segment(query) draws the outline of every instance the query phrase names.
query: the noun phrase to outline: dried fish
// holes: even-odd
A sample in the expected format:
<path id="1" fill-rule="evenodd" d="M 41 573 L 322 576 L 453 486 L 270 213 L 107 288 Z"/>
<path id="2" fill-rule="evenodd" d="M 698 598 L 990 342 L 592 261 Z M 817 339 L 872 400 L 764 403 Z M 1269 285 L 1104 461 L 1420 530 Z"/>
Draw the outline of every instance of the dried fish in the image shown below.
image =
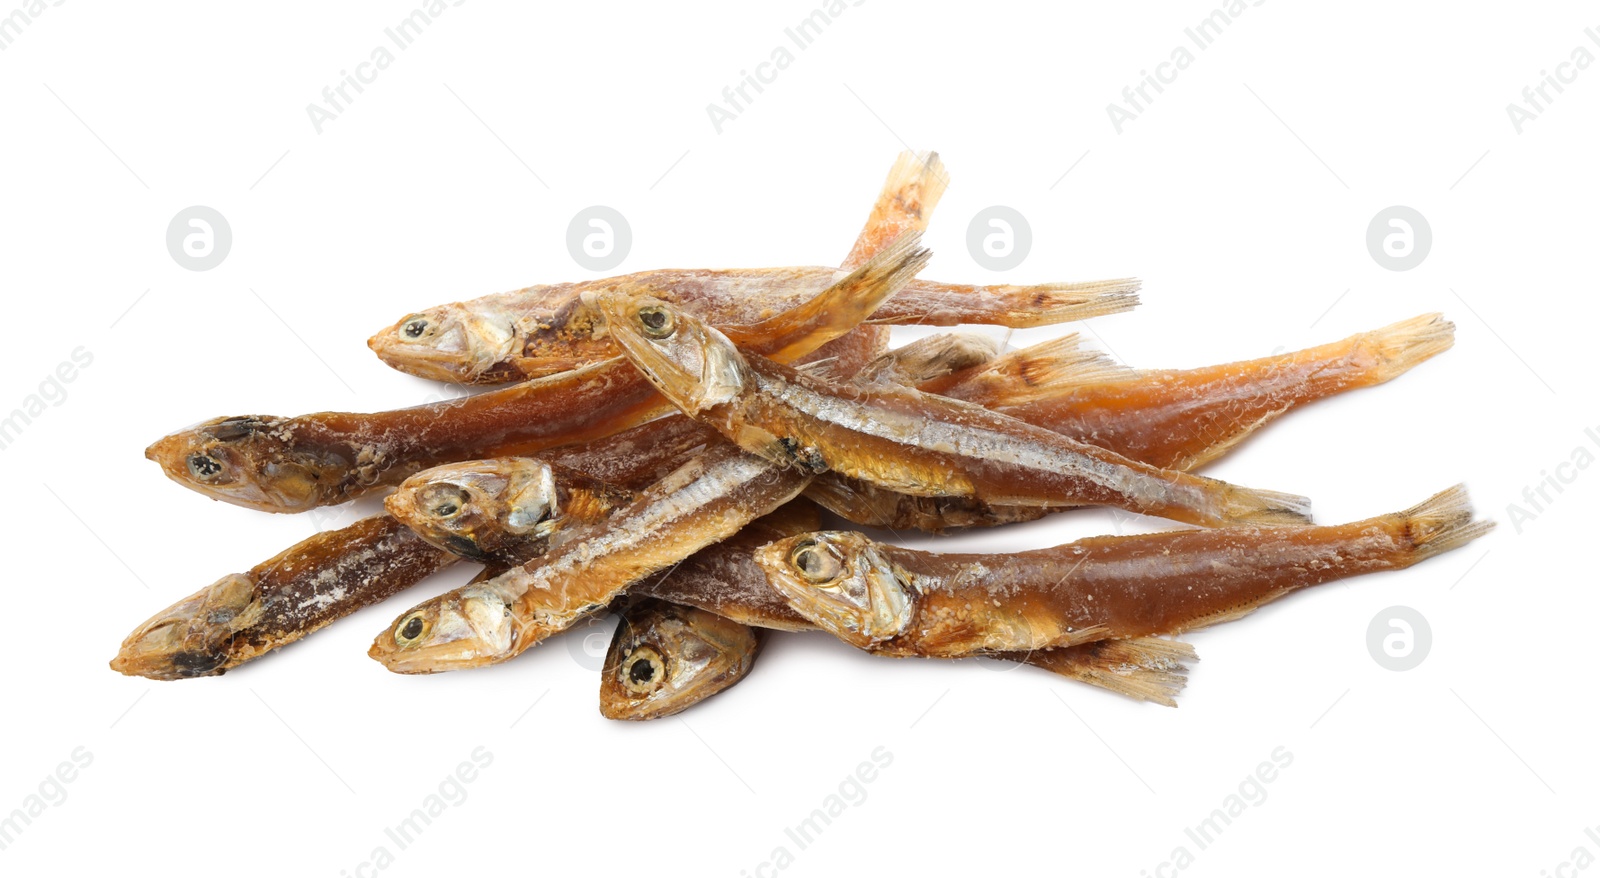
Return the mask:
<path id="1" fill-rule="evenodd" d="M 324 413 L 291 418 L 251 416 L 214 419 L 167 436 L 145 451 L 173 481 L 216 499 L 269 512 L 295 512 L 344 501 L 382 486 L 396 484 L 427 466 L 459 460 L 534 453 L 545 448 L 607 436 L 667 412 L 669 407 L 625 360 L 618 358 L 496 391 L 403 410 L 368 414 Z M 927 261 L 914 233 L 902 239 L 805 306 L 803 315 L 784 314 L 740 331 L 740 343 L 752 349 L 797 358 L 852 329 L 886 297 L 898 289 Z"/>
<path id="2" fill-rule="evenodd" d="M 1155 466 L 1189 471 L 1218 458 L 1256 430 L 1301 405 L 1346 391 L 1385 383 L 1452 347 L 1455 326 L 1438 313 L 1425 314 L 1328 344 L 1259 359 L 1195 369 L 1133 370 L 1088 351 L 1069 352 L 1070 342 L 1030 349 L 1036 364 L 1054 364 L 1057 368 L 1032 370 L 1025 383 L 1004 375 L 996 383 L 1005 399 L 995 402 L 984 398 L 981 379 L 969 375 L 953 395 L 986 405 L 999 405 L 1006 414 L 1109 449 Z"/>
<path id="3" fill-rule="evenodd" d="M 389 515 L 378 515 L 340 529 L 318 533 L 242 574 L 231 574 L 150 618 L 127 637 L 110 666 L 121 673 L 165 680 L 217 675 L 274 649 L 293 642 L 358 609 L 380 601 L 453 564 L 457 557 L 432 546 Z"/>
<path id="4" fill-rule="evenodd" d="M 1493 522 L 1474 521 L 1466 491 L 1458 485 L 1402 512 L 1337 526 L 1240 527 L 1086 539 L 1054 548 L 1003 555 L 928 553 L 881 544 L 855 532 L 823 532 L 784 539 L 762 549 L 757 555 L 771 582 L 803 616 L 849 643 L 880 654 L 939 656 L 1066 646 L 1108 639 L 1168 635 L 1237 618 L 1291 591 L 1357 574 L 1405 567 L 1460 546 L 1490 531 Z"/>
<path id="5" fill-rule="evenodd" d="M 1136 370 L 1114 363 L 1098 352 L 1079 348 L 1077 336 L 1068 336 L 917 384 L 920 389 L 984 405 L 1018 419 L 1154 466 L 1189 472 L 1231 451 L 1241 440 L 1300 405 L 1349 390 L 1385 383 L 1451 347 L 1454 327 L 1439 314 L 1426 314 L 1326 345 L 1255 360 L 1188 370 Z M 824 473 L 808 488 L 807 495 L 850 522 L 870 526 L 931 531 L 1029 521 L 1063 508 L 992 505 L 970 498 L 922 497 L 898 493 L 835 473 Z"/>
<path id="6" fill-rule="evenodd" d="M 660 300 L 607 292 L 596 300 L 629 359 L 683 412 L 710 425 L 739 446 L 775 462 L 813 473 L 831 470 L 901 492 L 925 496 L 970 496 L 991 504 L 1050 506 L 1075 503 L 1105 504 L 1195 524 L 1304 522 L 1309 502 L 1294 495 L 1248 489 L 1205 478 L 1149 466 L 980 407 L 902 387 L 867 387 L 829 382 L 739 350 L 726 336 Z"/>
<path id="7" fill-rule="evenodd" d="M 714 429 L 677 412 L 605 438 L 567 445 L 541 452 L 539 458 L 555 467 L 586 473 L 609 484 L 637 489 L 652 483 L 707 446 L 726 442 Z M 835 356 L 806 363 L 805 368 L 823 375 L 852 374 L 867 383 L 903 383 L 921 386 L 935 381 L 950 388 L 950 373 L 969 373 L 992 360 L 998 351 L 993 340 L 965 333 L 949 333 L 926 337 L 856 365 L 856 358 L 865 351 L 842 353 L 850 361 L 843 363 Z M 861 339 L 853 332 L 828 346 L 847 341 L 872 345 L 872 338 Z M 971 376 L 990 387 L 1000 382 L 980 371 Z M 963 385 L 957 382 L 951 392 L 959 392 Z"/>
<path id="8" fill-rule="evenodd" d="M 598 314 L 582 300 L 585 293 L 620 288 L 670 301 L 720 328 L 758 323 L 803 305 L 904 232 L 923 229 L 948 180 L 938 156 L 906 152 L 899 157 L 843 269 L 812 267 L 721 270 L 658 270 L 584 282 L 534 286 L 410 314 L 372 337 L 367 344 L 390 366 L 420 377 L 469 384 L 503 383 L 562 372 L 617 355 Z M 1086 283 L 979 286 L 913 280 L 872 313 L 871 322 L 934 325 L 985 323 L 1015 327 L 1040 326 L 1124 311 L 1137 305 L 1138 281 L 1125 279 Z"/>
<path id="9" fill-rule="evenodd" d="M 730 538 L 700 551 L 678 565 L 628 586 L 629 596 L 646 602 L 629 604 L 611 645 L 601 691 L 601 713 L 613 719 L 644 719 L 678 712 L 736 683 L 752 666 L 756 655 L 738 655 L 740 646 L 754 650 L 761 640 L 758 631 L 740 632 L 738 628 L 796 631 L 816 628 L 771 586 L 755 552 L 772 541 L 815 530 L 819 522 L 815 506 L 798 499 L 755 521 Z M 998 653 L 995 658 L 1027 664 L 1129 696 L 1172 706 L 1184 682 L 1186 663 L 1196 660 L 1191 646 L 1155 637 L 1022 653 Z M 513 513 L 507 503 L 488 504 L 474 528 L 479 540 L 509 547 L 535 539 L 510 523 Z M 622 661 L 639 644 L 648 644 L 647 666 L 637 669 Z M 485 469 L 501 469 L 510 462 L 483 462 Z M 703 643 L 693 635 L 703 625 L 707 629 Z M 658 625 L 670 625 L 671 632 L 654 631 Z"/>
<path id="10" fill-rule="evenodd" d="M 809 479 L 805 473 L 773 466 L 728 444 L 707 451 L 643 492 L 638 499 L 600 523 L 573 529 L 543 557 L 478 585 L 450 592 L 407 612 L 377 638 L 368 654 L 399 673 L 428 673 L 481 666 L 509 659 L 549 636 L 598 611 L 631 584 L 739 531 L 743 526 L 796 497 Z"/>

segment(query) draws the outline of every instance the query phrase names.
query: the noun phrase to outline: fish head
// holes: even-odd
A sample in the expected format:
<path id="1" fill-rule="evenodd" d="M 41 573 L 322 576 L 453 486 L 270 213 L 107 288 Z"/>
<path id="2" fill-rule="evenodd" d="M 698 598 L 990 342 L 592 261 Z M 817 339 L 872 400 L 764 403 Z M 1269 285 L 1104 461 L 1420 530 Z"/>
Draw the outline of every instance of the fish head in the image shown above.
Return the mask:
<path id="1" fill-rule="evenodd" d="M 136 628 L 124 641 L 118 654 L 110 663 L 112 669 L 124 674 L 162 680 L 173 680 L 222 674 L 229 658 L 229 648 L 235 632 L 251 618 L 251 610 L 255 605 L 255 583 L 244 575 L 232 574 L 160 612 Z"/>
<path id="2" fill-rule="evenodd" d="M 368 654 L 396 673 L 419 674 L 478 667 L 511 657 L 517 626 L 508 601 L 501 592 L 485 584 L 471 584 L 421 604 L 397 619 L 390 629 L 377 637 Z"/>
<path id="3" fill-rule="evenodd" d="M 733 343 L 723 334 L 667 302 L 649 296 L 634 294 L 622 288 L 584 293 L 584 299 L 605 315 L 609 333 L 631 362 L 675 405 L 689 414 L 733 400 L 744 388 L 747 365 Z"/>
<path id="4" fill-rule="evenodd" d="M 846 641 L 863 648 L 901 635 L 910 625 L 913 606 L 912 595 L 900 573 L 873 541 L 856 532 L 817 532 L 795 536 L 769 544 L 757 551 L 756 557 L 772 585 L 799 614 Z"/>
<path id="5" fill-rule="evenodd" d="M 426 379 L 465 383 L 475 383 L 492 374 L 494 369 L 513 355 L 517 334 L 515 317 L 506 309 L 454 303 L 411 314 L 368 339 L 368 345 L 385 363 L 398 370 Z"/>
<path id="6" fill-rule="evenodd" d="M 470 558 L 487 559 L 532 540 L 546 537 L 561 525 L 556 477 L 548 464 L 529 458 L 500 458 L 443 465 L 423 471 L 409 478 L 384 502 L 388 511 L 428 542 L 447 551 Z"/>
<path id="7" fill-rule="evenodd" d="M 221 417 L 169 434 L 146 448 L 145 456 L 159 464 L 170 479 L 207 496 L 244 507 L 273 512 L 300 512 L 341 500 L 342 485 L 336 471 L 343 468 L 337 461 L 324 461 L 293 448 L 292 430 L 284 419 L 265 416 Z"/>
<path id="8" fill-rule="evenodd" d="M 601 681 L 600 712 L 607 718 L 621 720 L 647 720 L 675 714 L 736 683 L 750 671 L 761 643 L 758 634 L 747 626 L 697 608 L 650 600 L 637 602 L 627 609 L 607 652 Z"/>

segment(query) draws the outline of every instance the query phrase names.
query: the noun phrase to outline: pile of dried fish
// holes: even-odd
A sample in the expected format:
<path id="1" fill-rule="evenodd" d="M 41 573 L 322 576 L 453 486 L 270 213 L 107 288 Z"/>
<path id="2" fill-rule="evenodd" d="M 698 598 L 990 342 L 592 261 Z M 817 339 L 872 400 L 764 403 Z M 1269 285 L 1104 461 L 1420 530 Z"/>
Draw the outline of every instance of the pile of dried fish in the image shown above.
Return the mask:
<path id="1" fill-rule="evenodd" d="M 948 179 L 936 155 L 902 154 L 858 239 L 842 267 L 659 271 L 518 290 L 410 314 L 368 341 L 385 363 L 422 378 L 499 387 L 459 400 L 390 412 L 221 417 L 164 437 L 146 451 L 175 482 L 213 498 L 268 512 L 301 512 L 389 488 L 385 513 L 309 538 L 242 574 L 230 574 L 136 627 L 111 665 L 123 673 L 165 680 L 222 674 L 465 559 L 483 566 L 470 583 L 411 608 L 375 639 L 369 654 L 397 673 L 430 673 L 495 664 L 608 609 L 622 615 L 602 672 L 601 713 L 622 720 L 671 715 L 736 683 L 749 672 L 767 631 L 820 630 L 881 656 L 1004 657 L 1136 698 L 1172 706 L 1196 653 L 1173 635 L 1235 618 L 1296 589 L 1367 572 L 1407 567 L 1486 533 L 1458 486 L 1396 513 L 1336 526 L 1311 525 L 1305 498 L 1229 484 L 1192 473 L 1283 413 L 1319 398 L 1388 381 L 1451 346 L 1453 325 L 1432 314 L 1303 351 L 1205 369 L 1140 371 L 1119 365 L 1068 337 L 1008 353 L 986 337 L 950 332 L 887 351 L 887 324 L 1041 326 L 1125 311 L 1137 304 L 1137 281 L 977 287 L 917 279 L 930 254 L 917 244 Z M 820 508 L 855 525 L 934 532 L 1026 521 L 1080 505 L 1108 505 L 1197 526 L 1139 536 L 1101 537 L 1015 554 L 936 554 L 886 544 L 857 531 L 821 530 Z"/>

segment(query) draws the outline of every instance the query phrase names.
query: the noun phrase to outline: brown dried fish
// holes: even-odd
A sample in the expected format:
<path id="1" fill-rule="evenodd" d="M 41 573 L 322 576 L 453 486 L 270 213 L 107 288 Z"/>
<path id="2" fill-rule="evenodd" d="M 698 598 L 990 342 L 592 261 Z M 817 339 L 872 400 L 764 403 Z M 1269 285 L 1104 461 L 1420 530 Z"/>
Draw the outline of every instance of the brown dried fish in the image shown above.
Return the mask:
<path id="1" fill-rule="evenodd" d="M 626 289 L 674 302 L 710 323 L 723 327 L 757 323 L 802 305 L 904 232 L 923 229 L 948 180 L 937 154 L 901 153 L 843 269 L 815 267 L 718 270 L 658 270 L 584 282 L 533 286 L 410 314 L 372 337 L 367 344 L 390 366 L 416 376 L 459 383 L 494 384 L 553 374 L 617 355 L 598 314 L 583 302 L 583 293 L 611 289 Z M 1137 304 L 1138 281 L 1126 279 L 1087 283 L 979 286 L 913 280 L 872 313 L 871 322 L 934 325 L 985 323 L 1016 327 L 1047 325 L 1127 310 Z"/>
<path id="2" fill-rule="evenodd" d="M 217 675 L 274 649 L 293 642 L 358 609 L 384 599 L 455 563 L 457 557 L 432 546 L 388 515 L 378 515 L 341 529 L 318 533 L 242 574 L 231 574 L 150 618 L 127 637 L 110 666 L 121 673 L 165 680 Z"/>
<path id="3" fill-rule="evenodd" d="M 368 654 L 399 673 L 428 673 L 481 666 L 503 661 L 601 609 L 631 584 L 731 535 L 797 496 L 809 480 L 806 474 L 775 466 L 725 444 L 704 453 L 641 493 L 638 500 L 599 523 L 572 530 L 542 558 L 477 585 L 447 593 L 406 613 L 376 639 Z"/>
<path id="4" fill-rule="evenodd" d="M 1010 554 L 936 554 L 881 544 L 855 532 L 827 532 L 793 537 L 769 545 L 757 554 L 773 586 L 805 617 L 849 643 L 877 654 L 939 656 L 1068 646 L 1103 640 L 1173 634 L 1237 618 L 1291 591 L 1357 574 L 1406 567 L 1460 546 L 1490 531 L 1493 522 L 1474 521 L 1465 489 L 1457 486 L 1401 512 L 1336 526 L 1239 527 L 1085 539 L 1054 548 Z"/>
<path id="5" fill-rule="evenodd" d="M 145 451 L 172 480 L 215 499 L 270 512 L 297 512 L 350 499 L 380 486 L 396 484 L 425 467 L 457 460 L 526 454 L 559 445 L 607 436 L 667 412 L 670 407 L 625 360 L 617 358 L 515 386 L 460 399 L 383 413 L 323 413 L 291 418 L 251 416 L 214 419 L 167 436 Z M 795 359 L 846 333 L 919 270 L 929 256 L 912 233 L 795 312 L 738 331 L 740 342 L 749 348 Z"/>
<path id="6" fill-rule="evenodd" d="M 1098 352 L 1079 348 L 1077 336 L 1069 336 L 1006 355 L 992 362 L 920 383 L 918 388 L 990 407 L 1018 419 L 1154 466 L 1189 472 L 1222 456 L 1251 434 L 1301 405 L 1349 390 L 1384 383 L 1451 347 L 1454 326 L 1438 314 L 1426 314 L 1326 345 L 1254 360 L 1187 370 L 1136 370 L 1114 363 Z M 848 521 L 869 526 L 930 531 L 1028 521 L 1063 508 L 992 505 L 970 498 L 922 497 L 899 493 L 834 473 L 825 473 L 813 482 L 806 494 Z"/>
<path id="7" fill-rule="evenodd" d="M 631 360 L 680 411 L 712 426 L 740 447 L 773 461 L 812 473 L 834 471 L 903 493 L 930 496 L 967 496 L 992 504 L 1051 506 L 1078 503 L 1106 504 L 1195 524 L 1288 523 L 1306 521 L 1308 501 L 1293 495 L 1255 490 L 1150 466 L 977 406 L 901 387 L 863 387 L 826 381 L 740 350 L 726 336 L 664 302 L 617 292 L 597 297 L 614 336 Z"/>

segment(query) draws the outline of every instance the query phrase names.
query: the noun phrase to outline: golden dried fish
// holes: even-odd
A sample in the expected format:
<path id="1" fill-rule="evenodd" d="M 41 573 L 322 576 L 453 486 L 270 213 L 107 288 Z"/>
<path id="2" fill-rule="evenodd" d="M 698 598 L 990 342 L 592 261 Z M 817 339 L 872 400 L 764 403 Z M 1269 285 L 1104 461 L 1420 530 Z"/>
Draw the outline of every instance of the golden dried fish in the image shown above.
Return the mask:
<path id="1" fill-rule="evenodd" d="M 539 453 L 539 458 L 554 467 L 586 473 L 609 484 L 637 489 L 658 480 L 692 455 L 710 445 L 726 442 L 715 430 L 677 412 L 602 439 L 570 444 Z M 946 333 L 925 338 L 853 366 L 857 353 L 843 353 L 851 362 L 842 364 L 836 356 L 807 363 L 805 368 L 825 375 L 852 374 L 869 383 L 893 382 L 919 385 L 937 381 L 950 387 L 945 379 L 953 372 L 970 372 L 991 360 L 997 352 L 995 343 L 987 338 L 963 333 Z M 979 371 L 972 379 L 992 386 L 996 380 Z M 854 332 L 829 345 L 844 341 L 861 342 Z M 961 383 L 954 384 L 953 392 L 960 392 Z"/>
<path id="2" fill-rule="evenodd" d="M 400 515 L 381 514 L 337 530 L 315 534 L 244 574 L 232 574 L 149 619 L 129 636 L 111 667 L 124 673 L 167 679 L 213 675 L 308 635 L 335 620 L 389 597 L 466 555 L 489 565 L 476 582 L 538 556 L 563 529 L 598 521 L 633 499 L 632 493 L 606 486 L 591 478 L 524 458 L 439 467 L 418 475 L 387 504 Z M 814 515 L 770 536 L 764 542 L 802 530 Z M 476 529 L 472 521 L 494 520 L 490 528 Z"/>
<path id="3" fill-rule="evenodd" d="M 618 358 L 534 381 L 462 399 L 382 413 L 323 413 L 291 418 L 251 416 L 214 419 L 170 435 L 151 445 L 145 453 L 174 481 L 215 499 L 270 512 L 296 512 L 343 501 L 382 486 L 396 484 L 425 467 L 457 460 L 533 453 L 548 447 L 607 436 L 665 413 L 670 408 L 625 360 Z M 903 238 L 806 306 L 802 317 L 785 314 L 739 331 L 740 343 L 754 349 L 796 358 L 847 332 L 921 268 L 928 256 L 913 234 Z"/>
<path id="4" fill-rule="evenodd" d="M 378 515 L 340 529 L 318 533 L 243 574 L 231 574 L 150 618 L 127 637 L 110 666 L 121 673 L 165 680 L 217 675 L 274 649 L 293 642 L 358 609 L 387 598 L 455 562 L 457 557 L 432 546 L 388 515 Z"/>
<path id="5" fill-rule="evenodd" d="M 609 292 L 597 298 L 614 336 L 632 362 L 683 412 L 712 426 L 740 447 L 766 458 L 811 473 L 834 471 L 904 493 L 928 496 L 970 496 L 991 504 L 1050 506 L 1075 503 L 1105 504 L 1200 525 L 1301 522 L 1306 519 L 1307 500 L 1293 495 L 1255 490 L 1150 466 L 977 406 L 901 387 L 862 387 L 826 381 L 740 350 L 725 335 L 659 300 Z"/>
<path id="6" fill-rule="evenodd" d="M 545 638 L 602 609 L 629 585 L 739 531 L 745 525 L 796 497 L 809 479 L 805 473 L 779 467 L 727 445 L 708 450 L 642 493 L 638 500 L 599 523 L 574 529 L 544 556 L 483 583 L 445 594 L 404 614 L 374 642 L 369 654 L 397 673 L 425 673 L 481 666 L 509 659 Z"/>
<path id="7" fill-rule="evenodd" d="M 1362 573 L 1406 567 L 1474 540 L 1491 530 L 1492 522 L 1474 521 L 1465 490 L 1458 485 L 1404 511 L 1337 526 L 1240 527 L 1086 539 L 1053 548 L 1007 555 L 937 554 L 884 545 L 854 532 L 826 532 L 789 538 L 769 545 L 757 554 L 772 584 L 803 616 L 849 643 L 879 654 L 940 656 L 1075 645 L 1102 640 L 1170 634 L 1238 618 L 1291 591 Z"/>
<path id="8" fill-rule="evenodd" d="M 918 383 L 920 389 L 983 405 L 1019 419 L 1153 466 L 1190 471 L 1227 453 L 1246 437 L 1300 405 L 1349 390 L 1384 383 L 1451 347 L 1454 327 L 1439 314 L 1426 314 L 1329 344 L 1267 358 L 1188 370 L 1134 370 L 1111 361 L 1099 352 L 1080 348 L 1074 335 L 1001 356 L 994 361 Z M 932 531 L 1033 520 L 1059 508 L 990 505 L 970 498 L 921 497 L 898 493 L 835 473 L 825 473 L 813 482 L 806 494 L 848 521 L 869 526 Z"/>
<path id="9" fill-rule="evenodd" d="M 1010 375 L 997 382 L 1005 399 L 995 403 L 983 398 L 981 379 L 968 377 L 952 395 L 985 405 L 998 404 L 1007 415 L 1117 451 L 1125 456 L 1157 466 L 1189 470 L 1216 459 L 1255 430 L 1303 404 L 1346 391 L 1385 383 L 1453 346 L 1454 325 L 1436 313 L 1421 315 L 1332 343 L 1275 356 L 1196 369 L 1133 370 L 1090 353 L 1032 349 L 1038 363 L 1055 363 L 1060 369 L 1032 371 L 1026 392 Z"/>
<path id="10" fill-rule="evenodd" d="M 903 233 L 923 229 L 948 180 L 937 155 L 906 152 L 900 155 L 843 269 L 816 267 L 730 270 L 659 270 L 585 282 L 535 286 L 434 308 L 407 316 L 369 339 L 368 345 L 390 366 L 420 377 L 461 383 L 494 384 L 553 374 L 617 355 L 598 315 L 582 299 L 586 292 L 624 288 L 676 303 L 715 326 L 754 324 L 800 306 Z M 913 280 L 872 313 L 871 322 L 931 325 L 986 323 L 1015 327 L 1047 325 L 1127 310 L 1137 304 L 1138 281 L 1124 280 L 1069 284 L 976 286 Z"/>
<path id="11" fill-rule="evenodd" d="M 734 536 L 700 551 L 676 566 L 628 586 L 629 596 L 654 601 L 632 615 L 627 610 L 610 649 L 610 658 L 629 653 L 631 643 L 651 643 L 653 667 L 622 674 L 620 660 L 610 662 L 602 684 L 602 713 L 613 719 L 641 719 L 678 712 L 734 684 L 753 664 L 755 657 L 736 654 L 738 644 L 756 645 L 759 634 L 741 634 L 736 627 L 791 631 L 816 629 L 771 586 L 755 552 L 775 540 L 816 530 L 819 522 L 815 505 L 798 499 L 747 525 Z M 995 656 L 1002 660 L 1024 663 L 1129 696 L 1171 706 L 1184 683 L 1185 663 L 1196 660 L 1191 646 L 1155 637 Z M 512 523 L 514 505 L 489 501 L 473 527 L 474 539 L 514 550 L 535 538 Z M 494 471 L 511 466 L 510 460 L 462 465 Z M 667 618 L 676 626 L 673 634 L 659 634 L 651 629 Z M 694 629 L 707 626 L 706 645 L 695 642 Z M 695 651 L 693 659 L 676 655 L 679 648 Z M 669 611 L 659 608 L 658 603 L 687 608 Z"/>

